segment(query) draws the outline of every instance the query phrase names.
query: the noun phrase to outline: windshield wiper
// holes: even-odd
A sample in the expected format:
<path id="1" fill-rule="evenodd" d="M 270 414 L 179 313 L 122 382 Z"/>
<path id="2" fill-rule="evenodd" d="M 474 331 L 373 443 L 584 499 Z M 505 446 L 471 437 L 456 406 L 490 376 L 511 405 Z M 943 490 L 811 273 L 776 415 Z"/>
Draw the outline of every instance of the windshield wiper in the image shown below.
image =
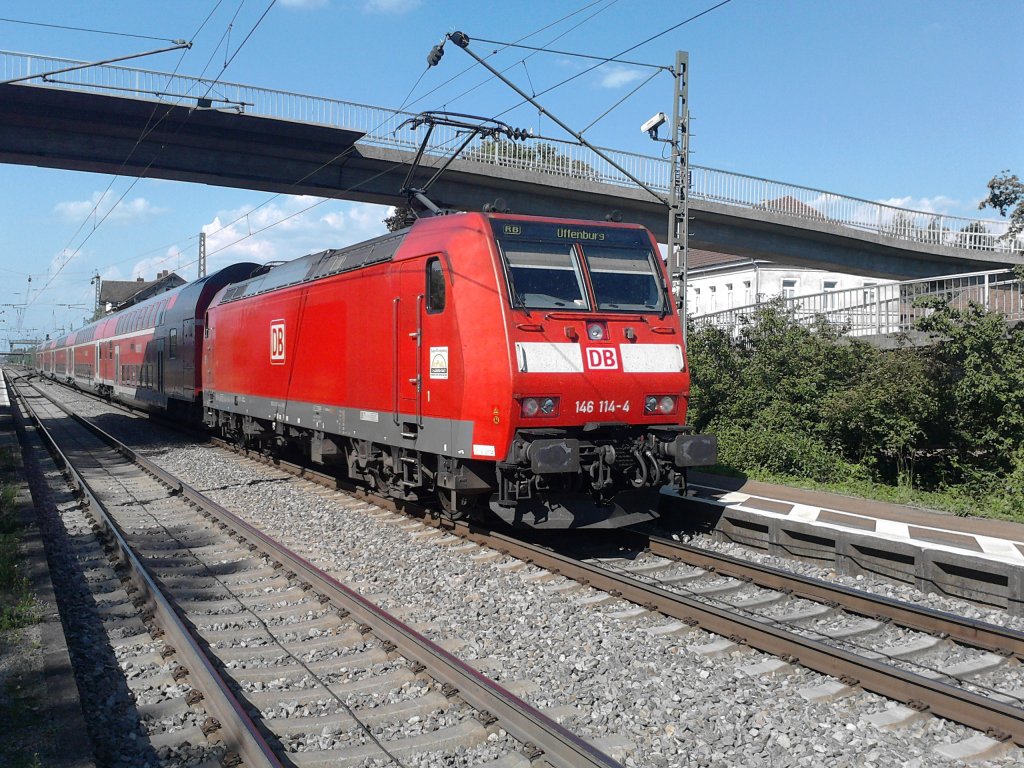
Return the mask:
<path id="1" fill-rule="evenodd" d="M 670 299 L 667 286 L 662 282 L 661 290 L 662 294 L 662 305 L 658 320 L 663 320 L 668 312 L 668 308 L 670 304 Z"/>
<path id="2" fill-rule="evenodd" d="M 517 308 L 523 310 L 527 317 L 532 317 L 530 312 L 526 305 L 525 301 L 515 288 L 514 284 L 510 284 L 512 296 L 512 305 L 514 309 Z"/>

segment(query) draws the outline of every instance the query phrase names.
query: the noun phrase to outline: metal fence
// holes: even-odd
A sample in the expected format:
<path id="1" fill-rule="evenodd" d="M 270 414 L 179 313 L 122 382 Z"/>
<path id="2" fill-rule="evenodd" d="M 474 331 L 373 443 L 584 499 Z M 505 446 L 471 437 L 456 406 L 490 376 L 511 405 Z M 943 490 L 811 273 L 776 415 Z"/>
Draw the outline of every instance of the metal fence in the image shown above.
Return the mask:
<path id="1" fill-rule="evenodd" d="M 403 149 L 416 149 L 420 142 L 415 130 L 400 125 L 413 114 L 374 106 L 213 80 L 105 64 L 29 81 L 36 87 L 48 87 L 151 99 L 179 105 L 230 110 L 248 114 L 356 130 L 367 134 L 361 143 Z M 1024 238 L 1003 238 L 1008 226 L 1005 221 L 973 219 L 911 210 L 806 187 L 691 164 L 689 182 L 690 198 L 767 211 L 803 220 L 829 222 L 899 240 L 977 250 L 1008 252 L 1024 252 Z M 520 142 L 476 140 L 462 158 L 495 165 L 627 187 L 636 186 L 622 172 L 584 146 L 555 139 L 533 138 Z M 671 164 L 662 158 L 602 148 L 616 163 L 653 189 L 668 192 Z M 84 62 L 0 50 L 0 80 L 38 75 Z M 457 129 L 440 126 L 433 132 L 427 154 L 443 157 L 461 142 Z"/>
<path id="2" fill-rule="evenodd" d="M 975 305 L 992 312 L 1000 312 L 1009 320 L 1024 320 L 1024 293 L 1021 282 L 1010 269 L 962 274 L 841 290 L 780 299 L 782 311 L 792 314 L 798 323 L 809 326 L 821 320 L 845 329 L 850 337 L 900 333 L 914 330 L 916 322 L 934 312 L 934 300 L 940 300 L 947 306 L 963 310 Z M 765 303 L 755 304 L 692 317 L 697 328 L 713 327 L 735 334 L 743 324 L 752 322 Z"/>

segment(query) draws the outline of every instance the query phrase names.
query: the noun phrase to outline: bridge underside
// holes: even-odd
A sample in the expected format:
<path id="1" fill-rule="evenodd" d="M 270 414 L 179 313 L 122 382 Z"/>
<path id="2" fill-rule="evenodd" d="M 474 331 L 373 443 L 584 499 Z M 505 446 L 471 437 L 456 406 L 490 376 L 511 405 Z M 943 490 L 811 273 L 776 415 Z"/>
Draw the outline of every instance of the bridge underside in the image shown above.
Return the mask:
<path id="1" fill-rule="evenodd" d="M 183 181 L 288 194 L 303 194 L 390 205 L 405 202 L 398 193 L 414 153 L 357 143 L 363 133 L 304 123 L 42 87 L 3 84 L 0 90 L 0 162 Z M 692 247 L 790 264 L 886 278 L 903 279 L 989 269 L 1018 261 L 1011 255 L 897 241 L 822 220 L 801 219 L 772 211 L 695 201 L 690 202 Z M 441 206 L 473 211 L 501 196 L 513 212 L 602 220 L 613 211 L 620 211 L 623 220 L 643 223 L 664 243 L 668 226 L 666 205 L 641 190 L 459 159 L 430 190 L 430 197 Z M 412 184 L 424 184 L 433 171 L 428 166 L 420 170 Z"/>

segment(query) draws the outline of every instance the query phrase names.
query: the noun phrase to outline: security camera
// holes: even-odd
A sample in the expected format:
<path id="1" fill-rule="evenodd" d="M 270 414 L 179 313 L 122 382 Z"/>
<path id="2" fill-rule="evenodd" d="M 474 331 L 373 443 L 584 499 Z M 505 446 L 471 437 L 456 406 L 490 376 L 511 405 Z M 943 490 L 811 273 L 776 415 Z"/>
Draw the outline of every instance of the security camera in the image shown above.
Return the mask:
<path id="1" fill-rule="evenodd" d="M 659 112 L 642 124 L 641 129 L 642 132 L 647 132 L 653 138 L 657 137 L 657 132 L 661 125 L 665 123 L 667 118 L 665 112 Z"/>

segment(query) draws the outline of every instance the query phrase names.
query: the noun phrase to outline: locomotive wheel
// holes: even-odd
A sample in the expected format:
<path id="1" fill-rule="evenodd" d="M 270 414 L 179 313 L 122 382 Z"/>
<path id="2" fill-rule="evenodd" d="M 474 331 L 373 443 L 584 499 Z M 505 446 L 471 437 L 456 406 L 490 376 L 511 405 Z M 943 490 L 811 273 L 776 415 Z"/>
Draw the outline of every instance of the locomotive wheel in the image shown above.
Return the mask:
<path id="1" fill-rule="evenodd" d="M 443 489 L 439 489 L 438 497 L 442 510 L 443 516 L 449 520 L 458 521 L 465 519 L 469 516 L 470 505 L 465 497 Z M 457 496 L 453 502 L 452 496 Z"/>
<path id="2" fill-rule="evenodd" d="M 442 517 L 453 521 L 472 520 L 480 520 L 486 512 L 486 505 L 483 501 L 487 498 L 487 494 L 466 494 L 442 489 L 438 489 L 437 493 L 439 502 L 442 509 Z M 453 503 L 453 493 L 455 498 Z"/>

